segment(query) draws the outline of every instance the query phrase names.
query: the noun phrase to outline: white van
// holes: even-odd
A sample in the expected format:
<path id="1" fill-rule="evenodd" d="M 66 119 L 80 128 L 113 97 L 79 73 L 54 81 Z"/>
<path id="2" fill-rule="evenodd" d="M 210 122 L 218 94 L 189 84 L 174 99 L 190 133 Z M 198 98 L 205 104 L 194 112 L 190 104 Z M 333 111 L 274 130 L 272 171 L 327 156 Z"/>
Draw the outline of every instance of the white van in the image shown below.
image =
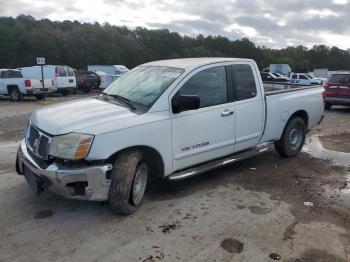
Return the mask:
<path id="1" fill-rule="evenodd" d="M 58 92 L 62 93 L 64 95 L 68 95 L 69 91 L 75 93 L 77 88 L 75 75 L 73 69 L 67 66 L 45 65 L 43 68 L 44 75 L 44 79 L 49 78 L 53 80 L 54 87 L 56 88 Z M 18 68 L 22 73 L 24 77 L 29 77 L 35 79 L 42 79 L 41 70 L 41 66 L 33 66 L 31 67 L 24 67 Z"/>

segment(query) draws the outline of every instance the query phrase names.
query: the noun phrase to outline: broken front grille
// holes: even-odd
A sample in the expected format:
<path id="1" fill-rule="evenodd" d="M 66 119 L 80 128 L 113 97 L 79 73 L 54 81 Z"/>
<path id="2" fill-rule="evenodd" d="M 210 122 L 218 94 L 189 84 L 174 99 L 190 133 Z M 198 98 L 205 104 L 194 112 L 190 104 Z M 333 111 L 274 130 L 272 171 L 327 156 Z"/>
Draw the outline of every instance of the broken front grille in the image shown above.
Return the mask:
<path id="1" fill-rule="evenodd" d="M 29 150 L 36 156 L 42 159 L 47 160 L 48 160 L 50 143 L 52 138 L 35 127 L 33 124 L 29 123 L 29 125 L 26 132 L 26 143 Z"/>

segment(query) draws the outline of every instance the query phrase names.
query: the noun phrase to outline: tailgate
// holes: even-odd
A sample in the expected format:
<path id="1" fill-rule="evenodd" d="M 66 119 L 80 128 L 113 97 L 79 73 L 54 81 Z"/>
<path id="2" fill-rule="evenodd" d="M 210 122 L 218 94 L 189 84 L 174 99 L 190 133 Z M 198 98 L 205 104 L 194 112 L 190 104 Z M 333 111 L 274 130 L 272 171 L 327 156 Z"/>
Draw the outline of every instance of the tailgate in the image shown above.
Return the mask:
<path id="1" fill-rule="evenodd" d="M 348 83 L 344 84 L 345 83 L 339 83 L 335 84 L 331 83 L 333 84 L 328 84 L 325 88 L 326 91 L 325 94 L 328 97 L 349 97 L 350 95 L 350 86 Z"/>
<path id="2" fill-rule="evenodd" d="M 34 89 L 42 88 L 42 80 L 40 79 L 30 79 L 31 81 L 31 88 Z M 44 79 L 44 87 L 47 88 L 53 88 L 53 86 L 52 79 Z"/>

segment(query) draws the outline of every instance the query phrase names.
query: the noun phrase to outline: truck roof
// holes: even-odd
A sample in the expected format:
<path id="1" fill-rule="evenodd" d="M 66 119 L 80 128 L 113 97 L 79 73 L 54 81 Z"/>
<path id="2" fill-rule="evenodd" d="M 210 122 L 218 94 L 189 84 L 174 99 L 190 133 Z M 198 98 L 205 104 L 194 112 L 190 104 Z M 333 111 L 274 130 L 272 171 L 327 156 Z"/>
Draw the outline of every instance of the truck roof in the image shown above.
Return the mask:
<path id="1" fill-rule="evenodd" d="M 175 59 L 163 60 L 155 61 L 144 64 L 140 66 L 156 66 L 173 67 L 180 68 L 185 70 L 189 68 L 198 67 L 209 64 L 222 62 L 241 61 L 254 61 L 250 59 L 232 58 L 221 58 L 209 57 L 205 57 L 203 58 L 189 58 Z"/>
<path id="2" fill-rule="evenodd" d="M 8 70 L 15 71 L 20 71 L 17 69 L 12 69 L 0 68 L 0 71 L 10 71 Z"/>

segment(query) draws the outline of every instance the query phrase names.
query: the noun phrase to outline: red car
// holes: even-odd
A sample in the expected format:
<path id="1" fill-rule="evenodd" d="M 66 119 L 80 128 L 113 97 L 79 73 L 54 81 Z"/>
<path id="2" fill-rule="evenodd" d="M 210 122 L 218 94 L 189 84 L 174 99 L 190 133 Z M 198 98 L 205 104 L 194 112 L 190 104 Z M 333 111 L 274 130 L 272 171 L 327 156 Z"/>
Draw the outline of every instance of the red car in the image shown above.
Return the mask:
<path id="1" fill-rule="evenodd" d="M 350 73 L 336 73 L 331 76 L 329 80 L 324 85 L 325 90 L 324 94 L 325 98 L 325 107 L 326 109 L 330 109 L 333 105 L 350 105 Z"/>

